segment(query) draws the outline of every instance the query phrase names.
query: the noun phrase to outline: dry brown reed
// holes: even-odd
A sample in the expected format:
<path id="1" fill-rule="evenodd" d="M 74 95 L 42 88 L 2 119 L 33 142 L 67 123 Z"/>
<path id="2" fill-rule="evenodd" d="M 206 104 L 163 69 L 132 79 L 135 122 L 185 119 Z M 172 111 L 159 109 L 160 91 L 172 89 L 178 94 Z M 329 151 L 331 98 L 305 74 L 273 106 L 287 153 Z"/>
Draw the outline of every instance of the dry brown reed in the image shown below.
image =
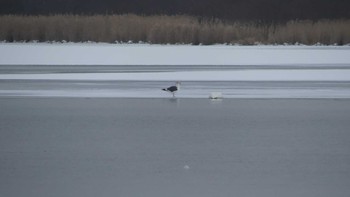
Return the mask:
<path id="1" fill-rule="evenodd" d="M 336 44 L 340 45 L 350 43 L 350 20 L 335 20 L 307 21 L 291 21 L 285 24 L 259 24 L 255 22 L 231 22 L 214 19 L 209 19 L 205 20 L 190 16 L 183 15 L 167 16 L 163 15 L 157 16 L 140 16 L 132 14 L 124 15 L 96 15 L 90 16 L 68 15 L 38 16 L 24 16 L 10 15 L 0 16 L 0 40 L 9 42 L 22 41 L 58 41 L 81 42 L 91 41 L 98 42 L 142 42 L 166 44 L 213 44 L 217 43 L 238 44 L 250 45 L 259 43 L 266 44 L 293 44 L 297 43 L 310 45 L 319 43 L 322 44 Z"/>

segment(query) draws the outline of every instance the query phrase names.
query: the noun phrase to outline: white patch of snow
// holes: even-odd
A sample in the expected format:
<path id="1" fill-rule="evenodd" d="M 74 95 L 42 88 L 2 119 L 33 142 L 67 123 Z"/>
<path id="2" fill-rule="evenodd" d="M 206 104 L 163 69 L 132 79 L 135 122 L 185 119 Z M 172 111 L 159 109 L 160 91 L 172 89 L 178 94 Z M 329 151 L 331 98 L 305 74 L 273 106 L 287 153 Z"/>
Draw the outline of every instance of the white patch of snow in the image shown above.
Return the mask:
<path id="1" fill-rule="evenodd" d="M 69 43 L 54 44 L 44 43 L 0 43 L 0 65 L 273 65 L 318 64 L 328 64 L 332 65 L 341 64 L 350 64 L 350 46 L 239 46 L 217 45 L 207 46 L 173 45 L 125 44 Z"/>
<path id="2" fill-rule="evenodd" d="M 266 69 L 264 70 L 244 70 L 222 71 L 193 71 L 171 72 L 126 73 L 71 73 L 49 74 L 0 74 L 0 79 L 35 80 L 82 80 L 99 81 L 110 80 L 123 81 L 127 80 L 134 81 L 350 81 L 350 69 L 326 69 L 322 70 L 312 69 L 298 69 L 300 70 L 284 69 L 280 70 L 274 69 Z"/>
<path id="3" fill-rule="evenodd" d="M 191 168 L 187 165 L 185 165 L 184 168 L 185 170 L 189 170 Z"/>

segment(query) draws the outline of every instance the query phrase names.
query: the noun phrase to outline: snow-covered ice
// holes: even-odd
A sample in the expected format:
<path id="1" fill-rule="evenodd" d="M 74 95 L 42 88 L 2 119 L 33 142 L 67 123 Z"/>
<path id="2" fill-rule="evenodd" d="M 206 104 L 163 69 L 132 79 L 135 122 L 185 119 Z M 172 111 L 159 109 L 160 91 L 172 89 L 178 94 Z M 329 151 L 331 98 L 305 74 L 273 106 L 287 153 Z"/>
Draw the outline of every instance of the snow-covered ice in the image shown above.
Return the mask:
<path id="1" fill-rule="evenodd" d="M 344 197 L 350 193 L 349 117 L 350 107 L 350 46 L 170 46 L 148 45 L 74 44 L 10 44 L 0 43 L 0 196 L 13 197 L 18 196 L 35 197 L 39 196 L 66 197 L 124 196 L 137 197 L 157 196 L 226 197 L 232 196 L 249 197 L 255 196 L 268 197 Z M 182 86 L 175 98 L 160 89 L 172 85 L 176 81 L 182 81 Z M 219 91 L 224 99 L 209 100 L 208 95 Z M 289 98 L 319 98 L 315 99 L 293 99 Z"/>
<path id="2" fill-rule="evenodd" d="M 82 44 L 67 43 L 63 44 L 33 43 L 0 43 L 0 96 L 97 97 L 114 97 L 161 98 L 169 96 L 158 89 L 167 87 L 177 81 L 185 82 L 183 88 L 178 94 L 179 97 L 201 98 L 208 98 L 209 92 L 222 92 L 225 98 L 350 98 L 350 46 L 236 46 L 216 45 L 212 46 L 168 45 L 150 45 Z"/>
<path id="3" fill-rule="evenodd" d="M 218 71 L 196 71 L 164 72 L 126 73 L 72 73 L 50 74 L 8 74 L 0 75 L 0 80 L 12 79 L 23 80 L 78 80 L 105 81 L 103 80 L 112 81 L 127 81 L 125 80 L 134 81 L 350 81 L 350 69 L 343 69 L 333 70 L 329 69 L 319 70 L 311 70 L 307 69 L 297 70 L 276 70 L 278 69 L 272 70 L 267 69 L 265 70 L 252 70 Z"/>
<path id="4" fill-rule="evenodd" d="M 180 45 L 147 45 L 149 44 L 135 45 L 99 44 L 78 44 L 70 43 L 60 44 L 38 43 L 0 43 L 0 65 L 102 65 L 286 65 L 307 64 L 311 65 L 320 64 L 327 64 L 331 65 L 346 64 L 350 64 L 350 46 L 228 46 L 224 45 L 202 46 Z"/>

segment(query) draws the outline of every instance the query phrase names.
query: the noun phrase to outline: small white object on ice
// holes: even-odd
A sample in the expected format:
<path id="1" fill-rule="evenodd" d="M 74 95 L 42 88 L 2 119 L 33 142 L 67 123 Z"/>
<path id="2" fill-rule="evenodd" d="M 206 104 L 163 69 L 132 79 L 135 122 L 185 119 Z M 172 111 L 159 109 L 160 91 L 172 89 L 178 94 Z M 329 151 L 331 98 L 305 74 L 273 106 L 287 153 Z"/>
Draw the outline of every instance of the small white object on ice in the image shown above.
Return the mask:
<path id="1" fill-rule="evenodd" d="M 185 165 L 184 168 L 185 170 L 189 170 L 191 168 L 187 165 Z"/>
<path id="2" fill-rule="evenodd" d="M 222 99 L 223 97 L 221 92 L 212 92 L 211 94 L 210 92 L 209 98 L 212 99 Z"/>

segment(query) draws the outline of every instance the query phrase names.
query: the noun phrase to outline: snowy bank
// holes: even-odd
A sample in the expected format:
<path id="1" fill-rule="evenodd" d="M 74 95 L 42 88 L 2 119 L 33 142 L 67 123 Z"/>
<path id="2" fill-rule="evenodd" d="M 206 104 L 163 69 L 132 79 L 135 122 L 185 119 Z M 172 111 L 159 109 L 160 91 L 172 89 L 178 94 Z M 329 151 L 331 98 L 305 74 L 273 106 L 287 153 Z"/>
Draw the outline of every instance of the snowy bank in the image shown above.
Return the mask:
<path id="1" fill-rule="evenodd" d="M 146 44 L 124 45 L 119 44 L 69 43 L 60 44 L 38 43 L 0 43 L 0 65 L 295 65 L 302 64 L 313 65 L 322 64 L 337 65 L 341 64 L 350 65 L 350 46 L 228 46 L 224 45 L 202 46 L 180 45 L 150 45 Z"/>
<path id="2" fill-rule="evenodd" d="M 0 80 L 60 80 L 106 81 L 350 81 L 350 69 L 320 69 L 306 69 L 292 70 L 286 69 L 281 70 L 267 69 L 263 69 L 261 70 L 244 70 L 222 71 L 193 71 L 171 72 L 156 72 L 134 73 L 70 73 L 48 74 L 0 74 Z"/>

